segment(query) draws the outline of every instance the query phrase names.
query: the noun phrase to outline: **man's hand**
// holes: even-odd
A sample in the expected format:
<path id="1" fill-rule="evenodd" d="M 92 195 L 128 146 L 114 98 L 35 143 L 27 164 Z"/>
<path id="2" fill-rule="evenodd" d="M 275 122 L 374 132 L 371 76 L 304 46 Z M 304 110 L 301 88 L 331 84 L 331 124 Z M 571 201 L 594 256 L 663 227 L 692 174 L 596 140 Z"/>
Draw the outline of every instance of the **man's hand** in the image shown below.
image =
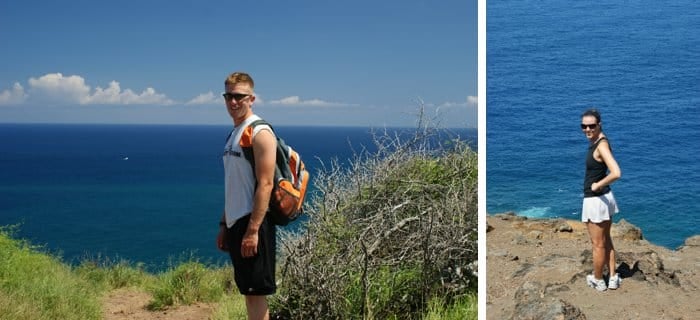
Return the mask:
<path id="1" fill-rule="evenodd" d="M 216 240 L 217 248 L 222 251 L 226 252 L 230 251 L 227 245 L 226 233 L 227 233 L 226 229 L 223 225 L 219 228 L 219 232 Z"/>
<path id="2" fill-rule="evenodd" d="M 242 240 L 241 247 L 241 253 L 242 257 L 247 258 L 253 257 L 253 256 L 257 255 L 258 251 L 258 232 L 250 231 L 252 230 L 247 230 Z"/>

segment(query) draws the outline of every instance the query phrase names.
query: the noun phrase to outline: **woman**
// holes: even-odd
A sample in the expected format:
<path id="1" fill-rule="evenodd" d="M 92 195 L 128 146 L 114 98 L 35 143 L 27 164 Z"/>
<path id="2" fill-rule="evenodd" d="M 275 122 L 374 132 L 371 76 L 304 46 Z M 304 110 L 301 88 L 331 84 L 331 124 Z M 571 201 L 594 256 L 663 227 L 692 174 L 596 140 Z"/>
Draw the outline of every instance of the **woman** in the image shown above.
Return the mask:
<path id="1" fill-rule="evenodd" d="M 621 171 L 612 154 L 609 142 L 602 130 L 601 118 L 599 112 L 593 108 L 582 113 L 581 127 L 590 143 L 586 159 L 586 170 L 584 182 L 584 197 L 582 211 L 582 221 L 586 224 L 593 247 L 593 274 L 587 276 L 587 284 L 599 291 L 604 291 L 608 289 L 617 289 L 620 284 L 619 274 L 615 273 L 616 266 L 614 246 L 610 235 L 613 214 L 618 212 L 617 204 L 609 185 L 621 177 Z M 609 280 L 607 286 L 603 277 L 603 268 L 607 263 Z"/>

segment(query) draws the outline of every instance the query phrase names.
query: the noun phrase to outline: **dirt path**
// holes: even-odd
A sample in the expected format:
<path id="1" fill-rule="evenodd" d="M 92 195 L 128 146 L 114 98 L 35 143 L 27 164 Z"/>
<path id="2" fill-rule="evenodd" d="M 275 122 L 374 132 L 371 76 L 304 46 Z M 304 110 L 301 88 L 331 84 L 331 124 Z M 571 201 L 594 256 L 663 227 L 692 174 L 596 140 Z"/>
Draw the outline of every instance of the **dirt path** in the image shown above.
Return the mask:
<path id="1" fill-rule="evenodd" d="M 150 311 L 145 308 L 151 300 L 151 296 L 146 292 L 131 288 L 121 288 L 108 293 L 103 299 L 103 310 L 104 319 L 109 320 L 149 320 L 153 319 L 162 320 L 195 320 L 210 319 L 214 309 L 212 304 L 199 303 L 189 306 L 180 306 L 165 310 L 159 311 Z"/>

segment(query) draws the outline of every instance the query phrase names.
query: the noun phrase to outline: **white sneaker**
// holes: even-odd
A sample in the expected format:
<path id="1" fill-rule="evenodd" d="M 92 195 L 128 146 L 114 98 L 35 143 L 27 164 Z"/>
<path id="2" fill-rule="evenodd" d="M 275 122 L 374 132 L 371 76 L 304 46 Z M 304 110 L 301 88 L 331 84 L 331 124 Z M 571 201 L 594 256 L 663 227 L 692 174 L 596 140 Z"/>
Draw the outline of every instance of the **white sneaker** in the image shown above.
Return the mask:
<path id="1" fill-rule="evenodd" d="M 619 288 L 621 283 L 621 280 L 618 274 L 616 272 L 616 274 L 610 277 L 608 283 L 608 289 L 614 290 Z"/>
<path id="2" fill-rule="evenodd" d="M 588 274 L 586 278 L 587 285 L 590 287 L 594 287 L 595 286 L 594 277 L 592 274 Z"/>
<path id="3" fill-rule="evenodd" d="M 605 283 L 604 279 L 595 279 L 594 275 L 587 275 L 587 278 L 586 278 L 588 286 L 594 288 L 599 291 L 603 291 L 607 290 L 607 287 Z"/>

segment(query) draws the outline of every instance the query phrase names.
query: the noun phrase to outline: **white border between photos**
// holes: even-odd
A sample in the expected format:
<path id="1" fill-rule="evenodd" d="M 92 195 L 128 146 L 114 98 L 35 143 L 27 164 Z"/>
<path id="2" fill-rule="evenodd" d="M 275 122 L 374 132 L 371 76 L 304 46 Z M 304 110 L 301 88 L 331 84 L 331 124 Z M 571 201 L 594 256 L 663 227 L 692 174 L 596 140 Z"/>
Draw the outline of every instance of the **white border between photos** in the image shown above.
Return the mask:
<path id="1" fill-rule="evenodd" d="M 486 320 L 486 303 L 487 285 L 486 280 L 487 276 L 486 259 L 486 146 L 486 40 L 486 0 L 478 0 L 478 15 L 477 19 L 478 33 L 478 53 L 477 58 L 478 62 L 477 77 L 478 85 L 477 89 L 478 101 L 477 105 L 478 151 L 478 319 L 482 320 Z"/>

